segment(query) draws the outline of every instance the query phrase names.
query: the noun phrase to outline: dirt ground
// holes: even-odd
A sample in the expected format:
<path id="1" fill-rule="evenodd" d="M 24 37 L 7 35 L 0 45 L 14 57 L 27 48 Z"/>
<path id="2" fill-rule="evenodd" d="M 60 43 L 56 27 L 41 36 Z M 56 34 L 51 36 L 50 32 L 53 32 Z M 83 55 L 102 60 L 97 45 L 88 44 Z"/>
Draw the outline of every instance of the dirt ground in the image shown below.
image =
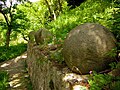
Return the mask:
<path id="1" fill-rule="evenodd" d="M 17 57 L 11 60 L 6 61 L 2 63 L 0 63 L 0 71 L 7 71 L 9 75 L 9 88 L 6 90 L 28 90 L 28 87 L 27 89 L 29 82 L 29 78 L 28 80 L 29 75 L 28 75 L 25 62 L 27 58 L 27 53 L 26 52 L 20 56 Z"/>

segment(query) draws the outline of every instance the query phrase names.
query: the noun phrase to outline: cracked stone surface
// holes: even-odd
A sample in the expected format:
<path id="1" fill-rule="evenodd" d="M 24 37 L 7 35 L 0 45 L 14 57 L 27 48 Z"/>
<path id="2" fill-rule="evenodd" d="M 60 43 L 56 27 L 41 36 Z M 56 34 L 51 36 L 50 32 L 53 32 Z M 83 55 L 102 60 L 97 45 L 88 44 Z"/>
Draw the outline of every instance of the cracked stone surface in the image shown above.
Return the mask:
<path id="1" fill-rule="evenodd" d="M 28 78 L 29 76 L 27 72 L 25 64 L 27 57 L 27 53 L 26 52 L 20 56 L 17 57 L 11 60 L 0 63 L 0 71 L 7 71 L 9 75 L 9 88 L 6 90 L 28 90 L 27 87 L 27 85 L 29 82 Z"/>

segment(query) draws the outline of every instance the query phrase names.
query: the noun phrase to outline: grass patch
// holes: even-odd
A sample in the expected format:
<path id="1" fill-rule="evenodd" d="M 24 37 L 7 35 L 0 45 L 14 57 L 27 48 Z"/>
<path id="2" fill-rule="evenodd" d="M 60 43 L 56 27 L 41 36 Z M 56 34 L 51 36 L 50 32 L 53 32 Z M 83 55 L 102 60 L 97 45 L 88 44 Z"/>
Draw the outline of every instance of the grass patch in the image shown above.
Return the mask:
<path id="1" fill-rule="evenodd" d="M 0 90 L 6 90 L 8 86 L 8 73 L 4 71 L 3 71 L 1 72 L 0 73 Z"/>
<path id="2" fill-rule="evenodd" d="M 8 49 L 4 46 L 0 46 L 0 62 L 2 62 L 16 57 L 20 55 L 27 50 L 27 45 L 22 43 L 21 44 L 10 46 Z"/>
<path id="3" fill-rule="evenodd" d="M 101 74 L 94 71 L 93 72 L 91 75 L 91 78 L 90 76 L 88 83 L 89 81 L 90 89 L 91 90 L 120 90 L 120 78 L 119 73 L 120 65 L 119 61 L 118 63 L 114 62 L 108 65 L 112 66 L 111 67 L 111 71 L 116 69 L 117 70 L 113 73 L 112 74 L 114 75 L 112 75 L 108 73 Z"/>

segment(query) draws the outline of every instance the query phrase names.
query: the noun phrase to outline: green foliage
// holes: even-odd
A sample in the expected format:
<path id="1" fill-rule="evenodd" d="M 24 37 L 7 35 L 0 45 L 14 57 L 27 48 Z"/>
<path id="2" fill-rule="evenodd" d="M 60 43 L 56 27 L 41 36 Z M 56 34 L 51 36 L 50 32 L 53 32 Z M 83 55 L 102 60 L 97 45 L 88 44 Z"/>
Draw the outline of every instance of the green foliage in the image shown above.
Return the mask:
<path id="1" fill-rule="evenodd" d="M 119 63 L 113 62 L 108 65 L 110 65 L 112 70 L 115 69 L 116 69 L 120 68 L 120 63 L 118 62 Z"/>
<path id="2" fill-rule="evenodd" d="M 27 83 L 27 87 L 26 85 L 27 90 L 33 90 L 33 86 L 31 80 L 30 81 L 30 76 L 28 76 L 27 78 L 26 76 L 26 80 L 29 81 Z M 27 65 L 26 68 L 27 70 Z"/>
<path id="3" fill-rule="evenodd" d="M 12 26 L 14 32 L 15 31 L 20 32 L 22 29 L 22 31 L 28 29 L 28 27 L 30 27 L 29 23 L 29 19 L 27 17 L 27 13 L 24 13 L 24 11 L 19 9 L 20 8 L 16 8 L 16 11 L 14 15 L 13 13 L 13 23 L 12 21 L 13 28 Z"/>
<path id="4" fill-rule="evenodd" d="M 15 1 L 11 0 L 2 0 L 0 4 L 0 13 L 2 16 L 2 18 L 0 20 L 0 29 L 2 36 L 4 35 L 4 38 L 2 39 L 2 43 L 3 41 L 5 46 L 6 44 L 6 47 L 10 47 L 9 46 L 10 39 L 11 40 L 15 39 L 14 40 L 17 38 L 18 32 L 20 33 L 27 29 L 29 26 L 27 25 L 30 25 L 25 22 L 28 22 L 28 18 L 27 20 L 26 16 L 22 11 L 18 10 L 17 9 L 18 2 L 22 4 L 22 2 L 24 2 L 27 0 L 19 0 Z M 6 33 L 6 34 L 3 34 L 3 32 Z M 12 37 L 11 35 L 12 32 Z M 7 5 L 6 3 L 7 1 Z M 8 4 L 9 2 L 9 6 Z M 2 44 L 3 46 L 3 43 Z"/>
<path id="5" fill-rule="evenodd" d="M 89 80 L 90 88 L 90 90 L 103 90 L 101 89 L 105 87 L 104 86 L 110 83 L 112 79 L 112 77 L 106 74 L 101 74 L 93 73 L 93 76 L 91 80 Z"/>
<path id="6" fill-rule="evenodd" d="M 71 10 L 70 11 L 68 6 L 68 10 L 64 12 L 55 20 L 49 23 L 46 26 L 55 36 L 58 42 L 60 41 L 58 40 L 64 40 L 68 32 L 72 29 L 78 25 L 88 22 L 100 23 L 101 24 L 107 27 L 110 27 L 112 23 L 110 19 L 111 17 L 112 19 L 112 11 L 113 13 L 111 6 L 111 2 L 110 4 L 107 0 L 103 2 L 102 0 L 87 0 L 87 1 L 83 3 L 78 7 L 74 9 Z"/>
<path id="7" fill-rule="evenodd" d="M 62 12 L 57 15 L 57 14 L 58 13 L 60 8 L 59 7 L 55 7 L 56 3 L 59 6 L 57 1 L 55 0 L 48 1 L 50 5 L 51 9 L 57 16 L 56 19 L 57 20 L 50 21 L 50 17 L 51 17 L 49 12 L 48 7 L 44 0 L 41 0 L 41 1 L 33 3 L 28 3 L 28 2 L 24 4 L 18 5 L 15 12 L 13 12 L 13 16 L 14 22 L 12 22 L 14 30 L 13 30 L 14 32 L 12 34 L 12 40 L 16 39 L 19 34 L 18 32 L 25 34 L 26 37 L 28 33 L 33 30 L 35 31 L 42 27 L 48 28 L 53 34 L 55 37 L 55 42 L 59 42 L 60 40 L 64 40 L 68 32 L 75 27 L 80 24 L 87 23 L 85 22 L 90 22 L 99 23 L 109 28 L 112 28 L 113 20 L 112 22 L 113 14 L 113 6 L 114 4 L 109 0 L 88 0 L 83 3 L 78 7 L 74 9 L 71 10 L 70 7 L 67 6 L 67 2 L 61 0 L 62 8 Z"/>
<path id="8" fill-rule="evenodd" d="M 57 62 L 61 64 L 64 62 L 64 59 L 61 52 L 61 49 L 59 49 L 53 52 L 51 52 L 50 56 L 50 60 L 56 61 Z"/>
<path id="9" fill-rule="evenodd" d="M 52 33 L 54 37 L 54 43 L 57 43 L 62 44 L 63 40 L 65 39 L 67 35 L 70 31 L 71 30 L 78 25 L 88 22 L 99 23 L 105 26 L 111 30 L 117 39 L 118 42 L 120 38 L 120 8 L 119 3 L 115 0 L 87 0 L 78 7 L 74 9 L 69 9 L 71 8 L 67 6 L 67 2 L 63 0 L 61 0 L 62 2 L 62 12 L 59 13 L 59 9 L 58 4 L 55 0 L 48 0 L 51 6 L 52 13 L 55 17 L 56 14 L 56 20 L 50 20 L 50 13 L 48 9 L 48 7 L 45 2 L 45 0 L 40 0 L 39 2 L 31 3 L 26 2 L 25 4 L 15 5 L 13 5 L 11 14 L 13 15 L 11 24 L 13 32 L 11 34 L 11 40 L 15 40 L 17 38 L 21 38 L 21 33 L 27 36 L 28 33 L 33 30 L 34 31 L 39 30 L 39 28 L 44 27 L 50 30 Z M 90 90 L 101 90 L 108 87 L 112 90 L 119 90 L 120 88 L 120 79 L 116 77 L 113 77 L 109 75 L 105 74 L 100 74 L 94 73 L 92 77 L 89 81 L 90 86 L 91 86 Z M 14 45 L 12 46 L 8 49 L 3 46 L 0 46 L 0 62 L 11 59 L 19 55 L 25 51 L 26 51 L 26 44 L 17 44 L 19 45 Z M 0 45 L 4 45 L 6 34 L 7 25 L 6 24 L 4 19 L 0 17 Z M 64 61 L 61 54 L 61 48 L 55 51 L 56 52 L 51 53 L 50 58 L 57 61 L 61 63 Z M 120 49 L 120 43 L 117 43 L 118 47 L 119 48 L 115 49 L 108 54 L 111 56 L 116 56 L 115 52 Z M 110 66 L 113 68 L 111 69 L 118 68 L 120 65 L 116 64 L 117 63 L 113 63 Z M 8 9 L 4 8 L 5 15 L 6 14 L 9 18 L 8 12 L 9 14 Z M 42 63 L 40 59 L 44 58 L 42 56 L 37 62 Z M 0 74 L 0 78 L 5 75 Z M 0 85 L 6 85 L 1 83 L 0 83 Z M 1 88 L 0 88 L 0 90 L 6 90 Z M 5 79 L 6 83 L 7 79 Z M 5 1 L 7 0 L 2 0 Z"/>
<path id="10" fill-rule="evenodd" d="M 48 20 L 48 16 L 46 16 L 47 11 L 47 7 L 44 5 L 42 4 L 45 4 L 41 2 L 37 2 L 35 3 L 28 3 L 21 5 L 18 6 L 18 9 L 24 13 L 27 14 L 27 18 L 29 18 L 29 22 L 26 22 L 26 25 L 28 23 L 30 25 L 28 29 L 29 30 L 39 30 L 40 27 L 43 27 L 44 23 L 48 22 L 45 20 Z"/>
<path id="11" fill-rule="evenodd" d="M 89 81 L 90 86 L 90 90 L 119 90 L 120 88 L 119 84 L 120 86 L 120 77 L 118 76 L 119 77 L 114 77 L 107 74 L 98 74 L 94 72 L 92 77 Z"/>
<path id="12" fill-rule="evenodd" d="M 3 71 L 1 72 L 0 73 L 0 90 L 6 90 L 8 86 L 8 73 L 4 71 Z"/>
<path id="13" fill-rule="evenodd" d="M 114 48 L 107 53 L 106 55 L 108 55 L 110 57 L 115 57 L 113 58 L 117 57 L 117 48 L 118 47 Z"/>
<path id="14" fill-rule="evenodd" d="M 118 81 L 113 83 L 112 83 L 110 87 L 111 90 L 119 90 L 120 88 L 120 81 Z"/>
<path id="15" fill-rule="evenodd" d="M 36 63 L 42 66 L 44 65 L 44 63 L 48 62 L 48 61 L 47 57 L 46 57 L 42 55 L 40 55 L 40 56 L 36 61 L 38 62 Z"/>
<path id="16" fill-rule="evenodd" d="M 112 70 L 117 68 L 117 63 L 115 62 L 108 64 L 110 65 Z"/>
<path id="17" fill-rule="evenodd" d="M 10 46 L 10 48 L 6 48 L 5 46 L 0 46 L 0 62 L 4 62 L 3 61 L 11 59 L 16 57 L 26 51 L 27 47 L 27 45 L 22 43 L 23 44 L 21 44 Z"/>
<path id="18" fill-rule="evenodd" d="M 33 90 L 33 87 L 31 82 L 29 82 L 27 86 L 27 89 L 29 90 Z M 29 79 L 30 81 L 30 78 Z"/>
<path id="19" fill-rule="evenodd" d="M 90 90 L 119 90 L 120 88 L 120 76 L 112 76 L 108 74 L 100 74 L 95 72 L 94 71 L 92 75 L 91 73 L 91 77 L 88 82 L 89 82 L 90 86 Z M 111 70 L 118 69 L 118 71 L 120 67 L 120 63 L 118 63 L 114 62 L 110 64 L 111 68 Z"/>
<path id="20" fill-rule="evenodd" d="M 120 5 L 118 0 L 112 0 L 114 1 L 113 8 L 113 19 L 112 17 L 113 22 L 112 27 L 112 31 L 118 41 L 120 41 Z M 119 47 L 120 47 L 120 46 L 119 45 Z"/>
<path id="21" fill-rule="evenodd" d="M 5 39 L 5 32 L 6 34 L 5 29 L 2 29 L 0 26 L 0 46 L 4 45 Z"/>
<path id="22" fill-rule="evenodd" d="M 13 14 L 13 18 L 12 25 L 13 26 L 12 29 L 11 37 L 11 41 L 15 41 L 15 39 L 17 43 L 17 40 L 21 41 L 21 40 L 18 39 L 23 38 L 23 36 L 24 34 L 26 38 L 26 33 L 27 35 L 29 31 L 28 31 L 30 26 L 30 22 L 28 16 L 27 18 L 27 13 L 24 12 L 24 9 L 20 10 L 22 9 L 19 9 L 19 6 L 17 6 L 15 14 Z M 23 42 L 23 39 L 22 41 Z"/>

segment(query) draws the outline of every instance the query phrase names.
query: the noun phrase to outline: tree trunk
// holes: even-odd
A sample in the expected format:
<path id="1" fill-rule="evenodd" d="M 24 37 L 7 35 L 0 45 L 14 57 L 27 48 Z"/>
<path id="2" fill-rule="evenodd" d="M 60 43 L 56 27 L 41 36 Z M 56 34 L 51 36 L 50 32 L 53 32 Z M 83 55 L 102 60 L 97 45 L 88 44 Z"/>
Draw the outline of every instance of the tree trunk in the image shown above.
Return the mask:
<path id="1" fill-rule="evenodd" d="M 5 14 L 0 8 L 0 11 L 4 17 L 8 28 L 6 34 L 6 40 L 5 44 L 6 48 L 9 48 L 10 38 L 11 31 L 11 27 L 10 22 L 7 16 L 7 14 Z M 11 14 L 10 12 L 10 16 L 12 16 Z M 9 18 L 13 19 L 11 17 Z"/>
<path id="2" fill-rule="evenodd" d="M 58 0 L 59 6 L 59 12 L 63 11 L 62 10 L 62 5 L 60 0 Z"/>
<path id="3" fill-rule="evenodd" d="M 49 10 L 50 15 L 52 15 L 52 11 L 49 4 L 47 0 L 45 0 L 46 3 Z"/>
<path id="4" fill-rule="evenodd" d="M 6 33 L 6 43 L 5 44 L 6 48 L 9 48 L 10 40 L 11 28 L 8 27 L 8 29 Z"/>
<path id="5" fill-rule="evenodd" d="M 50 15 L 50 19 L 53 20 L 54 20 L 52 10 L 50 6 L 48 1 L 46 0 L 44 1 L 46 2 Z"/>

